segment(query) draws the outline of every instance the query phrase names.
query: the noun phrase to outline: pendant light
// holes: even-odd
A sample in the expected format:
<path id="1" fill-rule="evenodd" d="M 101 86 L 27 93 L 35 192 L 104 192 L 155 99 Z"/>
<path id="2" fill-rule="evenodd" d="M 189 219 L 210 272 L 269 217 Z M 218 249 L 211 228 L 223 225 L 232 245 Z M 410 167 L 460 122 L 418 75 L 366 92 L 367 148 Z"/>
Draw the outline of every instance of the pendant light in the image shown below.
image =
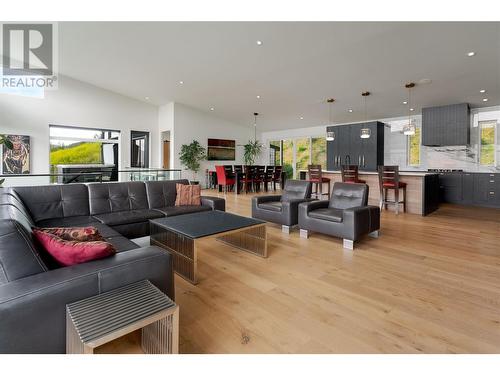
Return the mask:
<path id="1" fill-rule="evenodd" d="M 412 122 L 411 115 L 411 90 L 414 86 L 415 88 L 415 83 L 411 82 L 405 85 L 405 86 L 408 90 L 408 122 L 403 128 L 403 134 L 407 136 L 411 136 L 415 134 L 416 129 L 414 123 Z"/>
<path id="2" fill-rule="evenodd" d="M 364 112 L 365 122 L 367 122 L 367 98 L 370 94 L 370 92 L 366 91 L 361 93 L 364 99 Z M 369 128 L 362 128 L 360 131 L 360 138 L 365 139 L 366 139 L 370 138 L 371 134 L 371 129 Z"/>
<path id="3" fill-rule="evenodd" d="M 331 116 L 331 107 L 335 99 L 331 98 L 326 100 L 329 105 L 329 125 L 331 125 L 333 124 Z M 329 141 L 334 141 L 335 137 L 335 132 L 333 131 L 327 131 L 326 136 L 326 140 Z"/>
<path id="4" fill-rule="evenodd" d="M 257 131 L 257 116 L 260 114 L 255 112 L 254 114 L 253 112 L 254 118 L 254 141 L 258 140 L 257 139 L 256 135 Z"/>

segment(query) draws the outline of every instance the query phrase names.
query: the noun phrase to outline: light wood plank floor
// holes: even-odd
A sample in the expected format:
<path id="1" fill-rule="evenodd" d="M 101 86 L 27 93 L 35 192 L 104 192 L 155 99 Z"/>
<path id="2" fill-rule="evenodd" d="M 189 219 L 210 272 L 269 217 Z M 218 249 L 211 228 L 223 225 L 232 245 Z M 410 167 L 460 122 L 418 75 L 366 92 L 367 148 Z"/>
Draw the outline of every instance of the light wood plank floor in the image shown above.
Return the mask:
<path id="1" fill-rule="evenodd" d="M 443 205 L 438 211 L 426 217 L 408 214 L 383 213 L 380 239 L 367 238 L 357 244 L 354 252 L 343 249 L 341 239 L 315 234 L 308 239 L 301 239 L 297 230 L 288 235 L 282 233 L 278 225 L 268 224 L 269 258 L 263 259 L 227 246 L 214 240 L 200 251 L 198 267 L 200 283 L 195 287 L 176 275 L 176 299 L 180 307 L 180 352 L 185 353 L 500 353 L 500 210 Z M 234 213 L 251 216 L 251 195 L 228 193 L 227 210 Z M 139 350 L 137 333 L 103 347 L 102 352 L 134 353 Z M 206 191 L 205 195 L 218 195 L 216 191 Z"/>

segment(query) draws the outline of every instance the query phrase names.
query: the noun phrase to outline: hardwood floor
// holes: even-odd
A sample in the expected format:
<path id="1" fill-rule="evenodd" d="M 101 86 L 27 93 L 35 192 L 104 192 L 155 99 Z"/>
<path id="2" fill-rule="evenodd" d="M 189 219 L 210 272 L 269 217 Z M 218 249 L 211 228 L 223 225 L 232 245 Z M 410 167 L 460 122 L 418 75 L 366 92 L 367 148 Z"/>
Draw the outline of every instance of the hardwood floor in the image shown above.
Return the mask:
<path id="1" fill-rule="evenodd" d="M 500 210 L 443 205 L 439 210 L 427 217 L 408 214 L 383 213 L 381 235 L 378 239 L 368 237 L 356 244 L 354 252 L 342 249 L 342 240 L 313 233 L 309 239 L 300 238 L 297 229 L 289 235 L 283 234 L 278 225 L 268 224 L 269 257 L 265 259 L 234 249 L 214 240 L 200 251 L 198 260 L 199 284 L 194 286 L 176 276 L 176 299 L 180 307 L 180 353 L 500 353 Z M 229 192 L 227 196 L 227 211 L 250 216 L 251 194 L 237 196 Z M 103 348 L 103 352 L 139 352 L 136 335 Z M 216 191 L 206 191 L 205 195 L 218 195 Z"/>

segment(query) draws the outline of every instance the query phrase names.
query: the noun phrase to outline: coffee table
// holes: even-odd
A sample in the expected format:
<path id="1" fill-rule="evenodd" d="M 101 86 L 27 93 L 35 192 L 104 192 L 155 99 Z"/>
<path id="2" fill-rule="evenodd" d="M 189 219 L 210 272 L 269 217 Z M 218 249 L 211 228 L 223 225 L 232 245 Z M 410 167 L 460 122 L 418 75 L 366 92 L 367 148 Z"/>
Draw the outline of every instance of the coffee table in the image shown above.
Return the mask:
<path id="1" fill-rule="evenodd" d="M 150 243 L 160 247 L 172 254 L 175 272 L 193 284 L 197 284 L 197 255 L 199 244 L 210 238 L 215 238 L 224 243 L 261 257 L 267 257 L 267 238 L 265 221 L 241 216 L 221 211 L 207 211 L 202 212 L 150 220 Z"/>

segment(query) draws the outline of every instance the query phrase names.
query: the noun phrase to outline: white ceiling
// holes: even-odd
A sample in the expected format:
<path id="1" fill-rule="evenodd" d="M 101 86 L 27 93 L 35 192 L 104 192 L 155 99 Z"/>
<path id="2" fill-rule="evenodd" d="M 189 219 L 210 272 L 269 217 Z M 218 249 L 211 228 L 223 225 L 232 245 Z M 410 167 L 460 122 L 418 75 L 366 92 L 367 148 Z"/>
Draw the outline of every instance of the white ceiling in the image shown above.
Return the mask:
<path id="1" fill-rule="evenodd" d="M 133 22 L 61 22 L 59 26 L 60 73 L 138 99 L 160 105 L 173 101 L 181 102 L 208 112 L 212 106 L 216 115 L 249 126 L 253 123 L 252 112 L 260 112 L 259 130 L 264 131 L 319 125 L 328 123 L 328 110 L 324 100 L 334 96 L 333 117 L 335 123 L 364 121 L 362 90 L 369 90 L 372 94 L 368 100 L 368 117 L 373 119 L 401 116 L 408 112 L 402 102 L 408 96 L 403 83 L 429 78 L 433 83 L 419 85 L 412 91 L 415 113 L 419 113 L 422 107 L 463 102 L 468 102 L 474 107 L 500 105 L 500 23 L 462 22 L 458 23 L 320 22 L 159 22 L 155 23 Z M 469 51 L 477 52 L 473 58 L 466 55 Z M 487 89 L 487 94 L 480 94 L 479 89 Z M 482 102 L 483 97 L 490 99 L 487 103 Z M 258 47 L 256 40 L 264 43 Z"/>

